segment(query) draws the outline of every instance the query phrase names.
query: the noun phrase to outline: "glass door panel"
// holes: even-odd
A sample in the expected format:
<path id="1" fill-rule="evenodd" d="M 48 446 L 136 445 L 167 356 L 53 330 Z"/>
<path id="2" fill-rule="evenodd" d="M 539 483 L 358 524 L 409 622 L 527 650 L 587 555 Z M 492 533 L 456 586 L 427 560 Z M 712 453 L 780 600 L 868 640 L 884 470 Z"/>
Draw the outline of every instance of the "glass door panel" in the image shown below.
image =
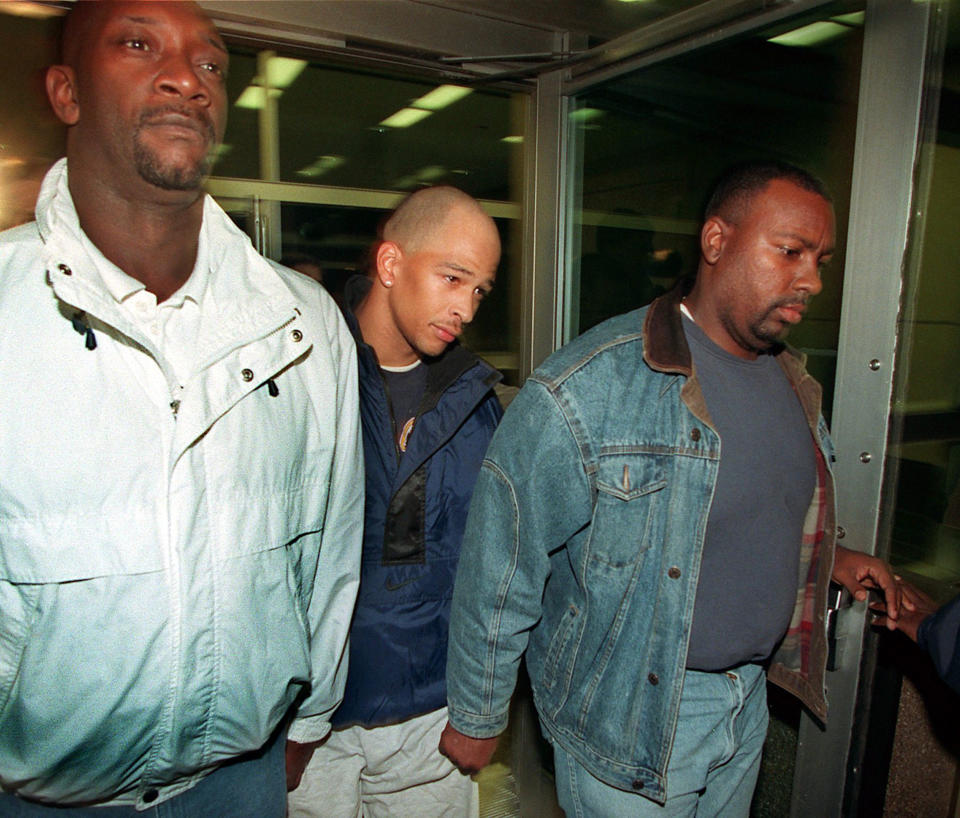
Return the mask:
<path id="1" fill-rule="evenodd" d="M 648 302 L 682 276 L 694 274 L 698 258 L 698 224 L 712 180 L 729 164 L 751 158 L 775 158 L 799 164 L 824 179 L 836 202 L 838 235 L 836 259 L 825 273 L 824 288 L 790 341 L 810 355 L 809 368 L 825 387 L 825 406 L 830 407 L 835 366 L 843 275 L 843 261 L 852 169 L 862 37 L 863 5 L 831 4 L 820 8 L 815 16 L 796 18 L 714 46 L 700 48 L 596 86 L 575 98 L 569 124 L 581 171 L 572 217 L 569 295 L 565 337 L 570 338 L 603 319 Z"/>
<path id="2" fill-rule="evenodd" d="M 954 596 L 960 586 L 960 274 L 960 234 L 955 227 L 960 216 L 960 38 L 960 16 L 955 15 L 948 30 L 942 84 L 934 96 L 940 116 L 922 153 L 920 179 L 926 180 L 927 198 L 916 210 L 922 215 L 914 230 L 914 242 L 906 272 L 904 304 L 894 406 L 895 435 L 888 462 L 888 479 L 896 479 L 895 500 L 890 532 L 890 559 L 935 595 L 944 598 Z"/>

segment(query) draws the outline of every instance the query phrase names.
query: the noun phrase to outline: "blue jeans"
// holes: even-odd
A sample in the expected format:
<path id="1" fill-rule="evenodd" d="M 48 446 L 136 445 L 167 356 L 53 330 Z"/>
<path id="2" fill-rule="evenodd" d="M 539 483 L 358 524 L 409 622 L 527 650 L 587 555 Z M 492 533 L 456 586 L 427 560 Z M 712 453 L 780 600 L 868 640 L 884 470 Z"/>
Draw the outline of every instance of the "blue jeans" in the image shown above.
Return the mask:
<path id="1" fill-rule="evenodd" d="M 712 673 L 685 671 L 679 716 L 667 772 L 667 801 L 663 806 L 641 795 L 611 787 L 593 776 L 559 745 L 555 745 L 556 785 L 560 804 L 569 818 L 686 818 L 690 816 L 736 818 L 748 816 L 759 768 L 761 753 L 768 725 L 765 672 L 759 665 L 746 665 L 731 671 Z"/>
<path id="2" fill-rule="evenodd" d="M 187 791 L 151 808 L 138 812 L 133 806 L 68 808 L 47 806 L 0 793 L 0 817 L 5 818 L 286 818 L 285 730 L 279 730 L 260 753 L 242 757 L 221 767 Z"/>

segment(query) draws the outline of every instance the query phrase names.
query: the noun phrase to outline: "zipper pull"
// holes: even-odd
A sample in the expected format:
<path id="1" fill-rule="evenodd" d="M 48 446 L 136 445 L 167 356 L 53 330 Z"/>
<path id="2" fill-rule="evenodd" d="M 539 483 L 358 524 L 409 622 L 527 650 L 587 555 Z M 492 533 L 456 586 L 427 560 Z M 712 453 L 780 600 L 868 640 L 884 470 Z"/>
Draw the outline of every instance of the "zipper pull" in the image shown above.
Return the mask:
<path id="1" fill-rule="evenodd" d="M 77 333 L 85 336 L 85 345 L 86 349 L 92 351 L 97 348 L 96 338 L 91 328 L 84 322 L 85 315 L 82 311 L 74 314 L 71 320 L 72 326 Z"/>

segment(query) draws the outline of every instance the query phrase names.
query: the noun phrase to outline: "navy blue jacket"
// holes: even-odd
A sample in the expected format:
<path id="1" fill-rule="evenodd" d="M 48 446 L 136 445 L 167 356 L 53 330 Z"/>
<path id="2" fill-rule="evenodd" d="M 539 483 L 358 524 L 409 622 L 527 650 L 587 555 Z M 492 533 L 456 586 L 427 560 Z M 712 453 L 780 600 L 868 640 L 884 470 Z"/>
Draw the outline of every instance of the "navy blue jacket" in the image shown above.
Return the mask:
<path id="1" fill-rule="evenodd" d="M 918 645 L 929 653 L 939 674 L 956 692 L 960 693 L 960 595 L 940 608 L 937 613 L 924 619 L 918 629 Z"/>
<path id="2" fill-rule="evenodd" d="M 366 472 L 366 502 L 360 589 L 350 637 L 349 667 L 344 701 L 331 720 L 335 728 L 357 723 L 369 726 L 392 723 L 446 706 L 445 675 L 450 604 L 469 503 L 481 463 L 502 411 L 492 387 L 501 379 L 498 372 L 466 349 L 454 343 L 441 356 L 426 361 L 428 376 L 426 392 L 404 454 L 399 456 L 388 397 L 375 352 L 363 341 L 354 315 L 346 315 L 357 342 L 361 416 Z"/>

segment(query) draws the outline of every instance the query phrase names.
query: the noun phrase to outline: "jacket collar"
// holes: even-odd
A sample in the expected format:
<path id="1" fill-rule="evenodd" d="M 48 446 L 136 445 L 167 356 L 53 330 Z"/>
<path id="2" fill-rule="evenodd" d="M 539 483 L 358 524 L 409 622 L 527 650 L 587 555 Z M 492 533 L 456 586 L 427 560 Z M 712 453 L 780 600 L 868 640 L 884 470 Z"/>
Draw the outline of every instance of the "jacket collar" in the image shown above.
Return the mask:
<path id="1" fill-rule="evenodd" d="M 433 408 L 447 389 L 455 383 L 467 372 L 475 367 L 479 367 L 477 377 L 487 389 L 492 389 L 502 377 L 499 372 L 474 353 L 454 340 L 442 354 L 434 358 L 423 359 L 428 371 L 426 393 L 417 414 L 421 414 Z M 346 322 L 357 344 L 361 359 L 366 358 L 370 365 L 379 368 L 379 363 L 375 351 L 363 338 L 357 318 L 351 310 L 347 308 L 344 312 Z"/>
<path id="2" fill-rule="evenodd" d="M 202 230 L 209 275 L 204 296 L 204 313 L 210 319 L 204 321 L 198 347 L 199 362 L 215 360 L 253 338 L 264 337 L 298 316 L 296 298 L 269 263 L 255 251 L 249 240 L 208 194 L 204 200 Z M 150 344 L 126 318 L 100 273 L 96 248 L 89 240 L 85 241 L 68 186 L 68 168 L 66 159 L 61 159 L 50 169 L 43 182 L 37 205 L 37 223 L 44 245 L 44 260 L 53 289 L 61 300 L 115 327 L 151 348 Z"/>
<path id="3" fill-rule="evenodd" d="M 683 298 L 690 290 L 692 282 L 684 279 L 671 290 L 653 301 L 647 311 L 643 325 L 644 359 L 651 368 L 663 372 L 671 372 L 689 377 L 693 374 L 692 358 L 683 329 L 680 305 Z M 806 355 L 786 345 L 780 345 L 773 353 L 783 367 L 792 383 L 796 384 L 808 376 L 805 371 Z"/>

